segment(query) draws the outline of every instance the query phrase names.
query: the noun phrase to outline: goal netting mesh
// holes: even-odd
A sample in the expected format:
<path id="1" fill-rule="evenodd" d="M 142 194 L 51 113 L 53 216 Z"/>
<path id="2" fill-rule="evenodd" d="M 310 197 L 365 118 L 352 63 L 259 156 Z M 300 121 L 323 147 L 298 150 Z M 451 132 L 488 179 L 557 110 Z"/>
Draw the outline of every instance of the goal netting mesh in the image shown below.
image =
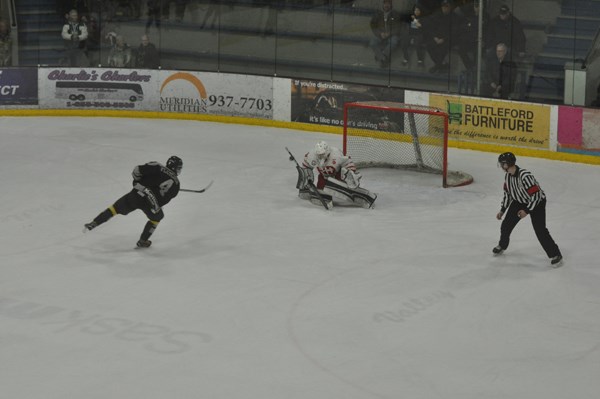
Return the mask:
<path id="1" fill-rule="evenodd" d="M 350 155 L 359 168 L 374 167 L 382 167 L 412 170 L 442 175 L 442 183 L 445 188 L 471 184 L 473 177 L 463 172 L 449 171 L 447 167 L 448 161 L 447 153 L 448 143 L 448 114 L 432 107 L 390 102 L 357 102 L 355 103 L 346 103 L 344 107 L 344 130 L 343 149 L 344 153 Z"/>

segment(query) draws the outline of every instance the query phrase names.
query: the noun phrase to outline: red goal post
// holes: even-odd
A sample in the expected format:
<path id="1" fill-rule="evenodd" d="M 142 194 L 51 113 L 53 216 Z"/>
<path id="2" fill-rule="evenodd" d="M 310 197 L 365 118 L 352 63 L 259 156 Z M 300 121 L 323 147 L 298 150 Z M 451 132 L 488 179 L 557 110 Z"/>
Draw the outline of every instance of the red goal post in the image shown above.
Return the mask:
<path id="1" fill-rule="evenodd" d="M 382 167 L 411 170 L 442 175 L 443 187 L 456 187 L 470 184 L 473 180 L 472 176 L 463 172 L 448 170 L 448 114 L 436 108 L 425 106 L 391 102 L 370 101 L 349 103 L 344 104 L 343 151 L 345 155 L 350 155 L 358 168 L 373 167 Z"/>

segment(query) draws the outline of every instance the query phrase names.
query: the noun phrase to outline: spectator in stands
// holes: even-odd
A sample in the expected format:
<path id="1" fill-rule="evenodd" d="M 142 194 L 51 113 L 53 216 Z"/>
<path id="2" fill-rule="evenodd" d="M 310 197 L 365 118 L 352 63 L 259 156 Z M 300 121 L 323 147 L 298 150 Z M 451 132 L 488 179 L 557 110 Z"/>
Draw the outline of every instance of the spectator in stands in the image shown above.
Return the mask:
<path id="1" fill-rule="evenodd" d="M 490 56 L 486 65 L 486 74 L 485 85 L 483 94 L 492 97 L 506 99 L 510 98 L 511 94 L 514 90 L 514 84 L 516 80 L 517 66 L 510 58 L 508 51 L 508 47 L 503 42 L 496 45 L 495 57 Z"/>
<path id="2" fill-rule="evenodd" d="M 479 4 L 479 0 L 454 0 L 454 5 L 455 7 L 454 12 L 464 17 L 464 13 L 466 9 L 475 2 Z"/>
<path id="3" fill-rule="evenodd" d="M 137 20 L 141 17 L 143 0 L 125 0 L 126 2 L 130 4 L 131 13 L 131 17 L 135 20 Z"/>
<path id="4" fill-rule="evenodd" d="M 143 35 L 141 38 L 141 42 L 140 46 L 136 49 L 136 61 L 135 66 L 139 68 L 152 69 L 158 69 L 160 63 L 158 50 L 154 44 L 150 42 L 148 35 Z"/>
<path id="5" fill-rule="evenodd" d="M 115 0 L 107 1 L 105 0 L 106 3 L 113 3 L 108 5 L 111 10 L 109 17 L 110 19 L 118 21 L 129 21 L 138 19 L 138 7 L 141 7 L 141 4 L 137 4 L 139 0 Z"/>
<path id="6" fill-rule="evenodd" d="M 423 15 L 426 16 L 431 14 L 440 8 L 442 0 L 417 0 L 417 4 L 420 8 Z"/>
<path id="7" fill-rule="evenodd" d="M 381 67 L 388 67 L 393 49 L 399 44 L 402 25 L 402 18 L 399 13 L 392 9 L 392 0 L 383 0 L 382 9 L 376 12 L 370 20 L 370 27 L 374 35 L 369 42 L 369 46 L 373 50 L 376 62 L 379 62 Z"/>
<path id="8" fill-rule="evenodd" d="M 465 3 L 461 8 L 461 13 L 463 17 L 460 21 L 461 24 L 458 30 L 458 52 L 465 67 L 469 71 L 473 71 L 476 67 L 478 51 L 479 29 L 480 7 L 478 0 L 469 3 Z M 485 11 L 482 16 L 483 28 L 487 29 L 489 18 Z M 482 48 L 486 41 L 484 36 L 482 39 Z"/>
<path id="9" fill-rule="evenodd" d="M 509 48 L 511 56 L 516 55 L 522 58 L 525 54 L 526 44 L 526 37 L 521 22 L 517 18 L 512 15 L 508 6 L 506 5 L 501 5 L 498 15 L 491 20 L 488 27 L 489 33 L 489 42 L 488 51 L 493 52 L 497 44 L 502 43 L 506 44 Z"/>
<path id="10" fill-rule="evenodd" d="M 450 0 L 442 0 L 441 7 L 439 11 L 434 12 L 434 14 L 427 18 L 424 30 L 425 44 L 429 54 L 434 64 L 430 69 L 430 73 L 437 73 L 449 71 L 449 65 L 446 61 L 446 58 L 449 54 L 452 42 L 456 36 L 457 28 L 460 24 L 457 19 L 459 18 L 452 10 Z"/>
<path id="11" fill-rule="evenodd" d="M 99 11 L 103 21 L 104 21 L 108 20 L 113 21 L 117 19 L 117 8 L 116 10 L 117 4 L 112 0 L 105 0 L 101 2 Z"/>
<path id="12" fill-rule="evenodd" d="M 3 20 L 0 20 L 0 67 L 12 66 L 12 42 L 10 28 L 7 22 Z"/>
<path id="13" fill-rule="evenodd" d="M 278 9 L 281 5 L 281 0 L 261 0 L 256 4 L 260 9 L 260 31 L 262 36 L 272 35 L 276 33 L 277 27 L 277 15 Z"/>
<path id="14" fill-rule="evenodd" d="M 176 22 L 180 23 L 181 22 L 182 22 L 184 17 L 186 8 L 187 6 L 190 2 L 190 0 L 176 0 L 175 3 L 175 14 Z"/>
<path id="15" fill-rule="evenodd" d="M 98 17 L 96 13 L 90 13 L 87 19 L 86 25 L 88 29 L 88 37 L 86 45 L 87 49 L 87 56 L 92 66 L 96 66 L 100 64 L 101 56 L 100 58 L 101 46 L 101 32 L 100 27 L 98 21 Z"/>
<path id="16" fill-rule="evenodd" d="M 144 0 L 134 0 L 134 6 L 136 13 L 136 19 L 140 19 L 142 16 L 142 11 Z"/>
<path id="17" fill-rule="evenodd" d="M 172 0 L 162 0 L 160 1 L 161 5 L 161 19 L 164 21 L 169 21 L 170 17 L 170 4 Z"/>
<path id="18" fill-rule="evenodd" d="M 401 41 L 401 43 L 404 58 L 403 61 L 403 65 L 407 65 L 409 61 L 409 49 L 414 46 L 417 56 L 417 63 L 421 68 L 424 64 L 425 49 L 423 35 L 423 23 L 422 23 L 424 16 L 421 8 L 418 4 L 414 6 L 412 11 L 406 20 L 408 23 L 408 33 L 406 38 Z"/>
<path id="19" fill-rule="evenodd" d="M 153 23 L 155 24 L 156 28 L 160 30 L 161 26 L 161 20 L 163 15 L 163 11 L 162 11 L 165 7 L 162 0 L 149 0 L 147 3 L 147 13 L 148 17 L 145 29 L 147 34 L 149 30 Z M 168 1 L 166 7 L 168 10 Z M 168 16 L 168 11 L 166 13 Z"/>
<path id="20" fill-rule="evenodd" d="M 207 0 L 207 5 L 206 10 L 202 24 L 200 25 L 200 29 L 204 29 L 208 22 L 210 18 L 211 20 L 210 29 L 215 29 L 215 26 L 218 21 L 220 14 L 220 6 L 218 0 Z"/>
<path id="21" fill-rule="evenodd" d="M 86 41 L 88 37 L 88 32 L 85 23 L 81 22 L 77 10 L 73 9 L 68 14 L 68 20 L 64 25 L 62 31 L 62 37 L 64 41 L 66 50 L 66 57 L 68 66 L 77 67 L 81 67 L 90 66 L 85 53 Z"/>
<path id="22" fill-rule="evenodd" d="M 132 56 L 131 49 L 127 44 L 125 40 L 122 35 L 117 35 L 115 39 L 115 44 L 109 53 L 108 58 L 108 67 L 126 68 L 131 66 Z"/>

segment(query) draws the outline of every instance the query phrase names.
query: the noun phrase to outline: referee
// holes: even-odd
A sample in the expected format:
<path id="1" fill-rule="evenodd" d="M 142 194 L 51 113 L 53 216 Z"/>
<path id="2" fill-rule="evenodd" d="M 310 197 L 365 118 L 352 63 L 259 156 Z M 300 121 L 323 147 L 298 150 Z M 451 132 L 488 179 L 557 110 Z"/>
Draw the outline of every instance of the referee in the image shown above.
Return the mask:
<path id="1" fill-rule="evenodd" d="M 505 214 L 501 227 L 499 244 L 493 248 L 493 253 L 498 255 L 508 248 L 511 233 L 519 221 L 529 214 L 537 238 L 551 261 L 552 267 L 559 267 L 563 258 L 559 249 L 546 227 L 546 198 L 545 194 L 532 174 L 516 165 L 516 156 L 510 152 L 505 152 L 498 156 L 498 164 L 505 171 L 504 194 L 500 210 L 495 217 L 500 221 Z"/>

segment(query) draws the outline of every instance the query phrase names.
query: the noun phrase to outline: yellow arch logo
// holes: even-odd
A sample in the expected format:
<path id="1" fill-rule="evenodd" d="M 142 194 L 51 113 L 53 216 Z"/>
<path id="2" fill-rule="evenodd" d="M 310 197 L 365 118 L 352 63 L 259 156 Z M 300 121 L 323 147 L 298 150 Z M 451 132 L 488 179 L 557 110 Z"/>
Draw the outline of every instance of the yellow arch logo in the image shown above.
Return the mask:
<path id="1" fill-rule="evenodd" d="M 176 80 L 184 80 L 190 82 L 197 90 L 201 98 L 207 98 L 206 90 L 201 81 L 196 77 L 189 73 L 183 72 L 178 72 L 168 77 L 163 83 L 160 90 L 161 94 L 164 88 L 170 83 Z"/>

